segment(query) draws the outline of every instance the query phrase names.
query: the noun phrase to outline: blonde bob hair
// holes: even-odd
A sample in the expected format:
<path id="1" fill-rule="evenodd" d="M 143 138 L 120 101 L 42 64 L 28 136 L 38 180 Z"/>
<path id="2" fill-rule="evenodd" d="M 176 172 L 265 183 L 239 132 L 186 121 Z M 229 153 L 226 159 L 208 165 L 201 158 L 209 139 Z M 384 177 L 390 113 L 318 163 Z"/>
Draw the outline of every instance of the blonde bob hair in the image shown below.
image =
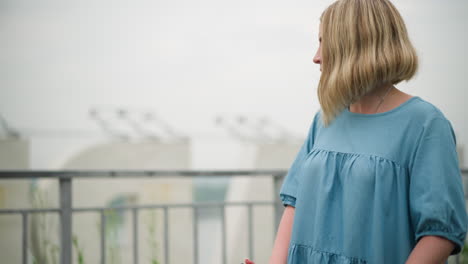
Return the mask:
<path id="1" fill-rule="evenodd" d="M 404 80 L 409 81 L 415 74 L 418 67 L 418 58 L 415 50 L 409 39 L 405 24 L 398 11 L 389 0 L 338 0 L 328 7 L 321 16 L 322 42 L 322 72 L 318 88 L 318 96 L 322 110 L 322 117 L 325 125 L 329 125 L 337 115 L 351 104 L 357 101 L 364 95 L 383 85 L 396 84 Z"/>

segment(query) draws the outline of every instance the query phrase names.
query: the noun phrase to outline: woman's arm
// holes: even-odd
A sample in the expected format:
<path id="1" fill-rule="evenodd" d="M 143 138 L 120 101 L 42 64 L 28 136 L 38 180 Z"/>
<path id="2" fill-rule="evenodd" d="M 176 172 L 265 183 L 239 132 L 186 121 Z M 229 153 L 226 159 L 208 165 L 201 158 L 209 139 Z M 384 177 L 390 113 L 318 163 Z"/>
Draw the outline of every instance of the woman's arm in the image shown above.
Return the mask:
<path id="1" fill-rule="evenodd" d="M 284 211 L 279 225 L 277 234 L 269 264 L 286 264 L 287 262 L 288 251 L 290 240 L 293 222 L 295 210 L 295 208 L 291 206 L 287 206 Z"/>
<path id="2" fill-rule="evenodd" d="M 411 253 L 406 263 L 407 264 L 441 264 L 446 262 L 451 253 L 454 249 L 455 245 L 450 241 L 444 238 L 436 236 L 423 236 L 416 245 L 416 246 Z"/>

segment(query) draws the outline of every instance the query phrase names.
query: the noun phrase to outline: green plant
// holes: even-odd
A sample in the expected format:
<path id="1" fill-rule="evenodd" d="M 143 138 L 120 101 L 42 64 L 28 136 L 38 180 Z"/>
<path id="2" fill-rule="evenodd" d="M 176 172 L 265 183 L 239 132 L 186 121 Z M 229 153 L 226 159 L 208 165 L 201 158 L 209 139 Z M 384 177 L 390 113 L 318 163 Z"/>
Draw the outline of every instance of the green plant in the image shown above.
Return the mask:
<path id="1" fill-rule="evenodd" d="M 147 227 L 148 229 L 148 235 L 149 235 L 148 239 L 148 243 L 150 247 L 151 257 L 151 264 L 160 264 L 160 263 L 157 259 L 157 251 L 158 247 L 156 237 L 156 211 L 152 210 L 149 215 L 149 219 Z"/>
<path id="2" fill-rule="evenodd" d="M 102 230 L 102 226 L 100 222 L 99 226 L 99 230 L 104 232 L 107 243 L 106 244 L 105 254 L 106 254 L 109 263 L 116 264 L 122 263 L 121 252 L 122 252 L 121 245 L 123 241 L 122 233 L 124 229 L 126 222 L 124 210 L 116 209 L 113 207 L 119 207 L 124 206 L 131 205 L 135 204 L 136 198 L 136 194 L 131 194 L 121 193 L 117 194 L 106 204 L 109 208 L 104 211 L 105 221 L 105 230 Z"/>
<path id="3" fill-rule="evenodd" d="M 121 212 L 115 209 L 107 209 L 104 211 L 105 221 L 105 228 L 104 232 L 105 238 L 107 242 L 104 250 L 104 254 L 106 254 L 106 258 L 109 263 L 113 264 L 117 264 L 121 263 L 120 249 L 119 244 L 119 238 L 121 226 L 123 224 Z M 103 226 L 101 221 L 97 221 L 96 226 L 99 234 L 100 232 L 101 234 Z"/>
<path id="4" fill-rule="evenodd" d="M 107 250 L 109 258 L 109 262 L 113 264 L 117 264 L 121 263 L 120 248 L 119 242 L 120 230 L 123 224 L 123 218 L 122 211 L 117 210 L 113 209 L 107 209 L 104 213 L 106 217 L 106 228 L 105 233 L 107 242 Z"/>
<path id="5" fill-rule="evenodd" d="M 45 263 L 56 264 L 58 263 L 59 247 L 53 240 L 52 233 L 53 235 L 58 228 L 54 218 L 50 214 L 44 213 L 35 213 L 31 215 L 31 225 L 30 240 L 31 238 L 30 248 L 34 264 L 40 264 Z M 38 187 L 37 182 L 32 182 L 29 195 L 31 204 L 34 209 L 48 208 L 52 207 L 47 191 L 42 190 Z"/>
<path id="6" fill-rule="evenodd" d="M 468 264 L 468 245 L 466 244 L 465 244 L 462 249 L 460 256 L 460 263 L 463 264 Z"/>
<path id="7" fill-rule="evenodd" d="M 77 238 L 75 234 L 73 237 L 73 245 L 77 253 L 77 260 L 78 264 L 84 264 L 84 257 L 83 250 L 80 246 Z"/>
<path id="8" fill-rule="evenodd" d="M 56 220 L 50 214 L 44 213 L 36 213 L 31 215 L 31 230 L 30 237 L 31 241 L 30 246 L 34 264 L 57 264 L 60 252 L 60 248 L 58 244 L 53 241 L 52 233 L 53 235 L 58 227 Z M 32 182 L 30 190 L 30 201 L 32 205 L 32 208 L 38 209 L 45 208 L 49 208 L 53 207 L 49 197 L 48 192 L 38 187 L 37 182 Z M 79 264 L 84 264 L 84 256 L 82 248 L 79 246 L 77 237 L 74 234 L 72 242 L 78 254 L 77 259 Z"/>

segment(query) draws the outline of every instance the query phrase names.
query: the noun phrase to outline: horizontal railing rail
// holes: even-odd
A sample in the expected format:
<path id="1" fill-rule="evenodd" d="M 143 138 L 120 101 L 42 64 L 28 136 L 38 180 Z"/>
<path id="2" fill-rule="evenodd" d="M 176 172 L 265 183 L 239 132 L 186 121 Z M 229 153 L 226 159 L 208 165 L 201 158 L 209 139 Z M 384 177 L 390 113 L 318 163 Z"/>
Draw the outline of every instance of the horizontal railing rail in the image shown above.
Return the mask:
<path id="1" fill-rule="evenodd" d="M 233 177 L 260 176 L 269 177 L 273 176 L 278 177 L 284 176 L 287 172 L 287 170 L 281 169 L 275 170 L 74 170 L 52 171 L 33 170 L 29 171 L 21 170 L 0 170 L 0 179 L 18 179 L 25 178 L 29 179 L 34 178 L 100 178 L 105 177 L 118 178 L 141 177 L 210 177 L 224 177 L 222 176 Z"/>

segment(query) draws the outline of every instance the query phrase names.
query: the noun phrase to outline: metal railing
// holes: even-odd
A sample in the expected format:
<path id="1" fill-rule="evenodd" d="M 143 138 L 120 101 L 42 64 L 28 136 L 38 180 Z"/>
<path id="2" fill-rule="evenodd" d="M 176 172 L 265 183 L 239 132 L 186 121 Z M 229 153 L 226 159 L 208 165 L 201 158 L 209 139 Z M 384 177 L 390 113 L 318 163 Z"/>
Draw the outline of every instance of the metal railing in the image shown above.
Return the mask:
<path id="1" fill-rule="evenodd" d="M 199 235 L 198 224 L 198 211 L 202 208 L 218 208 L 221 213 L 221 229 L 222 257 L 223 263 L 227 263 L 226 244 L 226 229 L 225 208 L 235 206 L 247 206 L 248 240 L 248 250 L 250 258 L 254 258 L 253 237 L 253 206 L 273 206 L 275 218 L 273 233 L 275 232 L 280 220 L 282 211 L 282 205 L 277 196 L 280 188 L 281 181 L 287 170 L 265 170 L 223 171 L 172 171 L 158 170 L 153 171 L 127 170 L 117 171 L 0 171 L 0 180 L 7 179 L 21 179 L 25 180 L 46 178 L 59 180 L 59 208 L 23 209 L 0 209 L 0 215 L 11 214 L 21 214 L 22 234 L 22 264 L 28 264 L 28 219 L 30 214 L 41 213 L 58 213 L 60 221 L 60 264 L 72 264 L 72 214 L 83 212 L 98 212 L 100 216 L 100 238 L 101 264 L 106 264 L 106 212 L 112 210 L 131 211 L 132 217 L 133 263 L 139 264 L 138 243 L 138 216 L 140 210 L 159 209 L 163 210 L 164 228 L 164 263 L 170 264 L 169 251 L 169 221 L 168 217 L 169 209 L 176 208 L 193 208 L 193 262 L 198 264 L 198 239 Z M 273 178 L 274 197 L 269 201 L 227 202 L 213 202 L 172 204 L 144 205 L 109 207 L 87 207 L 73 208 L 72 201 L 73 179 L 83 178 L 87 179 L 94 178 L 135 178 L 139 177 L 160 178 L 187 177 L 191 178 L 198 177 L 269 177 Z"/>
<path id="2" fill-rule="evenodd" d="M 166 171 L 162 170 L 148 171 L 120 170 L 122 171 L 0 171 L 0 180 L 9 179 L 38 179 L 42 178 L 57 179 L 59 183 L 59 208 L 27 209 L 0 209 L 0 215 L 11 214 L 21 214 L 22 236 L 22 264 L 28 264 L 28 219 L 30 214 L 41 213 L 58 213 L 60 221 L 60 264 L 72 264 L 72 214 L 82 212 L 96 212 L 100 213 L 101 229 L 100 238 L 101 264 L 106 264 L 106 238 L 105 234 L 106 226 L 106 211 L 113 210 L 119 210 L 132 211 L 133 264 L 139 264 L 138 247 L 138 216 L 140 210 L 159 209 L 163 210 L 164 228 L 164 263 L 170 264 L 169 253 L 169 226 L 168 211 L 172 208 L 193 208 L 193 255 L 194 263 L 198 264 L 198 210 L 208 207 L 220 209 L 221 215 L 221 225 L 222 257 L 223 263 L 227 263 L 226 245 L 225 208 L 229 206 L 247 206 L 248 240 L 248 252 L 250 257 L 254 258 L 253 237 L 253 206 L 274 206 L 274 233 L 279 223 L 283 207 L 277 196 L 281 185 L 282 179 L 287 172 L 286 170 L 271 170 L 217 171 Z M 73 208 L 72 199 L 73 179 L 80 178 L 129 178 L 144 177 L 157 178 L 180 177 L 222 177 L 273 177 L 273 196 L 271 201 L 229 202 L 213 202 L 174 204 L 109 207 L 87 207 Z M 468 179 L 468 169 L 461 170 L 464 179 Z M 468 199 L 468 190 L 465 190 L 465 199 Z M 459 255 L 454 261 L 459 264 Z"/>

